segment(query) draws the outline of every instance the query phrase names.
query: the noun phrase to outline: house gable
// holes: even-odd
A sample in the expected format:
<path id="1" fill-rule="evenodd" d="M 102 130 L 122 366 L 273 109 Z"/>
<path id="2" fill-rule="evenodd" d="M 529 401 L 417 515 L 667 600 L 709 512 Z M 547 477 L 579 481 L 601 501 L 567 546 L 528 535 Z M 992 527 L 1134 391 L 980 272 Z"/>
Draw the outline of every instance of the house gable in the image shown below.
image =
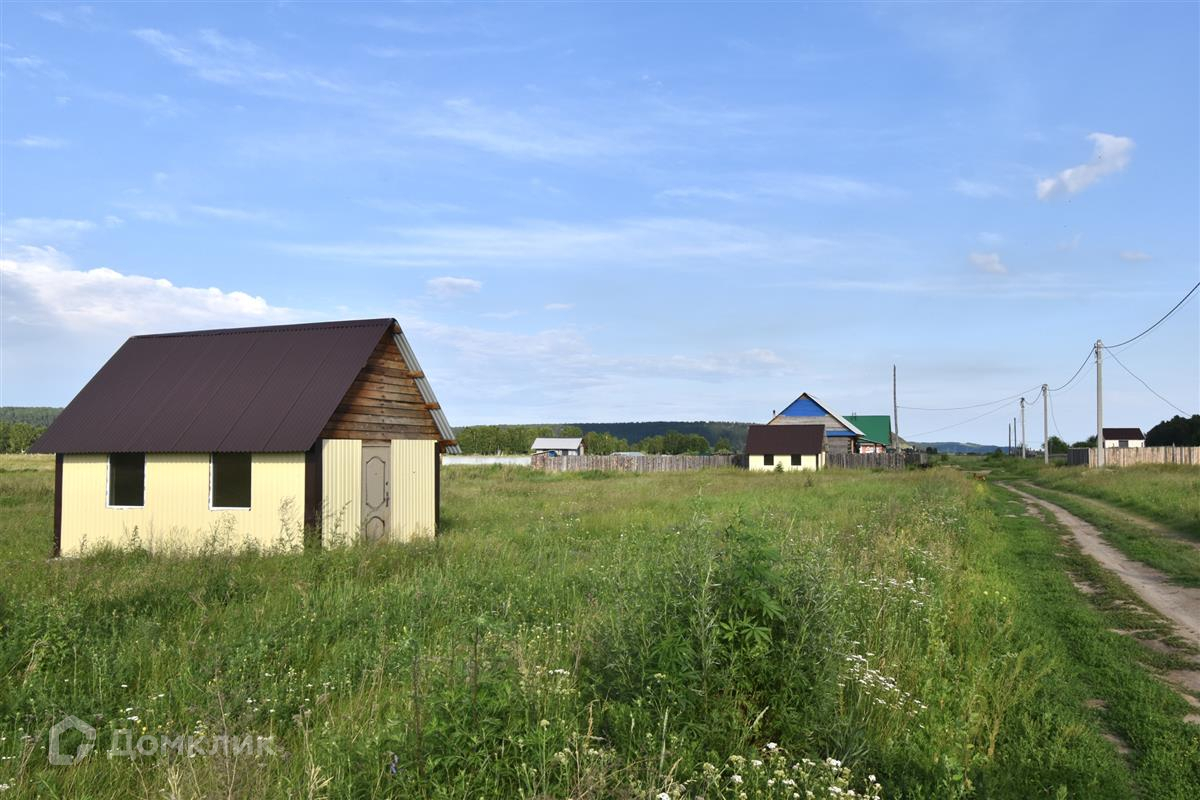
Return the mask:
<path id="1" fill-rule="evenodd" d="M 432 413 L 437 403 L 427 403 L 416 380 L 424 375 L 409 366 L 399 348 L 392 330 L 382 336 L 323 429 L 319 438 L 378 440 L 405 439 L 422 439 L 438 441 L 444 445 L 452 444 L 451 440 L 443 439 Z"/>
<path id="2" fill-rule="evenodd" d="M 804 392 L 770 421 L 770 425 L 791 424 L 821 424 L 825 426 L 825 437 L 857 437 L 863 435 L 862 431 L 841 416 L 825 407 L 817 400 Z"/>

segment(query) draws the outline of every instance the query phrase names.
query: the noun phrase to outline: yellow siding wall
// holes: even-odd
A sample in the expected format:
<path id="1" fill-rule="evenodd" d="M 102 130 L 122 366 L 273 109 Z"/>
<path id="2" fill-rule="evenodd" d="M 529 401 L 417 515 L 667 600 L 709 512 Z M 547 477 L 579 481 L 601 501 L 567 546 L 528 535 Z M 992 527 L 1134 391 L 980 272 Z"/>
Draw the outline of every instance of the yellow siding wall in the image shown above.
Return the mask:
<path id="1" fill-rule="evenodd" d="M 803 455 L 801 459 L 802 463 L 800 466 L 792 466 L 790 455 L 778 455 L 774 457 L 775 465 L 767 466 L 764 462 L 764 455 L 749 455 L 748 460 L 748 469 L 752 471 L 772 471 L 776 469 L 776 465 L 782 464 L 785 471 L 808 470 L 816 470 L 824 467 L 824 453 L 817 455 Z"/>
<path id="2" fill-rule="evenodd" d="M 415 538 L 433 537 L 436 527 L 435 455 L 437 442 L 430 440 L 391 440 L 389 481 L 391 526 L 390 536 L 393 541 L 409 541 Z M 322 441 L 323 541 L 327 544 L 353 543 L 360 539 L 362 519 L 362 441 L 350 439 L 326 439 Z"/>
<path id="3" fill-rule="evenodd" d="M 325 544 L 348 544 L 358 541 L 361 531 L 363 503 L 362 496 L 362 441 L 354 439 L 324 439 L 322 443 L 322 539 Z"/>
<path id="4" fill-rule="evenodd" d="M 80 549 L 105 544 L 128 546 L 135 535 L 142 546 L 154 549 L 173 548 L 194 549 L 209 541 L 236 548 L 250 542 L 269 547 L 288 534 L 298 546 L 302 541 L 304 489 L 304 454 L 252 454 L 252 484 L 251 509 L 209 509 L 210 455 L 206 454 L 146 454 L 144 507 L 138 508 L 108 508 L 107 503 L 108 469 L 106 455 L 65 455 L 63 461 L 61 550 L 64 555 L 78 554 Z"/>
<path id="5" fill-rule="evenodd" d="M 398 541 L 409 541 L 415 538 L 429 538 L 435 534 L 436 526 L 435 454 L 436 442 L 431 440 L 391 440 L 391 536 Z"/>

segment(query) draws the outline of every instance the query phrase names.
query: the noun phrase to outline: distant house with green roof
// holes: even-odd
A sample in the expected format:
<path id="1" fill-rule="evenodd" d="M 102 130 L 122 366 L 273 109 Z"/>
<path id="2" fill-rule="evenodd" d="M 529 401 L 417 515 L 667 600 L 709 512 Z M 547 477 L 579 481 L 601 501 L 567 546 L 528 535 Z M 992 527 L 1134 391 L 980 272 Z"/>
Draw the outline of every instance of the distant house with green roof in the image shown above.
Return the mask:
<path id="1" fill-rule="evenodd" d="M 882 453 L 892 446 L 891 419 L 890 415 L 870 415 L 848 414 L 845 419 L 863 432 L 858 444 L 858 452 L 865 453 Z"/>

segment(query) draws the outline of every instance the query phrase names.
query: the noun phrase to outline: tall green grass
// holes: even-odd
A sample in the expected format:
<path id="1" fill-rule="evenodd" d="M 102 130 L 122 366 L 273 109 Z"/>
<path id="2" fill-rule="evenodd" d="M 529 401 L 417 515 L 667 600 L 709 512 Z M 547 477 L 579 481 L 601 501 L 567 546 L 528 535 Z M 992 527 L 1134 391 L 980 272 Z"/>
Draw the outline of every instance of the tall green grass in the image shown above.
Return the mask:
<path id="1" fill-rule="evenodd" d="M 1110 503 L 1200 539 L 1200 468 L 1180 465 L 1141 465 L 1129 467 L 1101 469 L 1050 467 L 1029 464 L 1023 466 L 1022 476 L 1048 488 L 1079 494 Z"/>
<path id="2" fill-rule="evenodd" d="M 208 554 L 191 559 L 113 551 L 49 563 L 51 474 L 0 471 L 0 745 L 0 782 L 19 795 L 54 797 L 572 797 L 581 798 L 791 796 L 793 791 L 830 795 L 829 785 L 898 797 L 1133 797 L 1141 768 L 1120 759 L 1068 680 L 1071 653 L 1057 646 L 1040 595 L 1032 595 L 1008 548 L 1056 548 L 1056 535 L 1039 527 L 1012 540 L 985 487 L 951 472 L 782 475 L 724 471 L 654 475 L 545 475 L 500 467 L 444 471 L 444 534 L 432 543 L 313 552 Z M 50 767 L 46 759 L 47 729 L 68 712 L 97 726 L 103 748 L 121 728 L 138 735 L 271 736 L 279 754 L 125 759 L 92 755 L 75 767 Z M 1197 777 L 1194 765 L 1179 763 L 1171 780 L 1153 776 L 1162 797 Z M 1167 733 L 1184 753 L 1198 742 L 1182 728 Z M 1183 704 L 1163 688 L 1154 702 Z"/>

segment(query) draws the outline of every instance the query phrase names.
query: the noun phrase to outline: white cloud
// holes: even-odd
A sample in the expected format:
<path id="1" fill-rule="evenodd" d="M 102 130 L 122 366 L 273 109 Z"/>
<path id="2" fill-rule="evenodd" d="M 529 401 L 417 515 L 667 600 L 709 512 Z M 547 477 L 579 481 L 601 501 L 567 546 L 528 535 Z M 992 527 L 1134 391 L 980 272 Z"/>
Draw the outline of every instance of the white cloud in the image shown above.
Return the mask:
<path id="1" fill-rule="evenodd" d="M 1094 144 L 1093 161 L 1063 170 L 1056 177 L 1040 180 L 1037 185 L 1037 195 L 1040 200 L 1046 200 L 1064 194 L 1073 194 L 1083 190 L 1105 176 L 1121 171 L 1128 166 L 1135 145 L 1133 139 L 1102 133 L 1092 133 L 1088 137 Z"/>
<path id="2" fill-rule="evenodd" d="M 107 268 L 79 270 L 60 252 L 52 248 L 20 247 L 16 257 L 0 260 L 0 269 L 5 285 L 3 314 L 5 322 L 39 327 L 60 326 L 74 331 L 92 333 L 97 329 L 117 330 L 123 334 L 223 325 L 268 324 L 292 321 L 300 314 L 295 310 L 271 305 L 264 298 L 239 291 L 228 291 L 215 287 L 206 288 L 178 286 L 165 279 L 123 273 Z"/>
<path id="3" fill-rule="evenodd" d="M 760 199 L 778 199 L 823 202 L 835 202 L 896 196 L 900 193 L 894 188 L 845 176 L 822 174 L 781 172 L 777 173 L 756 172 L 727 178 L 723 187 L 690 186 L 667 189 L 657 195 L 663 199 L 706 200 L 711 199 L 742 203 Z"/>
<path id="4" fill-rule="evenodd" d="M 468 278 L 445 276 L 431 279 L 426 282 L 427 291 L 437 298 L 445 300 L 464 295 L 477 293 L 481 290 L 483 285 L 480 281 Z"/>
<path id="5" fill-rule="evenodd" d="M 187 69 L 202 80 L 222 85 L 233 86 L 259 94 L 291 96 L 298 99 L 310 99 L 314 90 L 343 91 L 341 87 L 332 81 L 302 69 L 293 68 L 279 63 L 253 43 L 245 40 L 227 38 L 214 29 L 204 29 L 194 37 L 186 39 L 174 36 L 152 28 L 133 30 L 133 35 L 171 62 Z"/>
<path id="6" fill-rule="evenodd" d="M 13 144 L 19 147 L 31 149 L 61 149 L 67 146 L 66 140 L 55 137 L 36 135 L 28 135 L 20 139 L 14 141 Z"/>
<path id="7" fill-rule="evenodd" d="M 970 262 L 982 271 L 992 274 L 1006 274 L 1008 270 L 1007 266 L 1003 263 L 1000 256 L 996 253 L 971 253 L 968 258 Z"/>
<path id="8" fill-rule="evenodd" d="M 1151 261 L 1153 257 L 1149 254 L 1141 251 L 1131 250 L 1125 250 L 1120 252 L 1119 257 L 1124 261 L 1132 263 Z"/>
<path id="9" fill-rule="evenodd" d="M 203 216 L 225 221 L 244 222 L 276 222 L 275 216 L 267 212 L 261 211 L 255 211 L 236 208 L 201 205 L 195 205 L 191 207 L 194 212 Z"/>
<path id="10" fill-rule="evenodd" d="M 566 303 L 556 302 L 554 303 L 549 303 L 544 306 L 544 309 L 550 311 L 564 311 L 574 309 L 574 303 Z"/>
<path id="11" fill-rule="evenodd" d="M 983 182 L 958 179 L 953 186 L 954 191 L 965 196 L 980 199 L 984 199 L 1005 194 L 1004 190 L 1000 187 L 994 184 Z"/>
<path id="12" fill-rule="evenodd" d="M 409 128 L 416 135 L 454 142 L 512 158 L 554 161 L 564 161 L 626 153 L 638 149 L 629 136 L 618 131 L 604 131 L 595 123 L 573 125 L 544 113 L 523 113 L 511 110 L 482 107 L 468 98 L 446 100 L 436 111 L 416 115 Z"/>
<path id="13" fill-rule="evenodd" d="M 93 230 L 98 226 L 91 220 L 59 218 L 33 218 L 23 217 L 0 222 L 0 241 L 33 244 L 44 244 L 73 238 L 79 235 Z"/>
<path id="14" fill-rule="evenodd" d="M 504 226 L 457 225 L 394 228 L 389 238 L 379 241 L 314 244 L 278 243 L 278 250 L 307 257 L 402 267 L 449 267 L 470 263 L 482 267 L 511 266 L 538 267 L 575 265 L 694 265 L 731 260 L 792 265 L 812 262 L 834 250 L 834 241 L 782 231 L 771 231 L 700 219 L 674 218 L 640 218 L 588 225 L 533 221 Z"/>

